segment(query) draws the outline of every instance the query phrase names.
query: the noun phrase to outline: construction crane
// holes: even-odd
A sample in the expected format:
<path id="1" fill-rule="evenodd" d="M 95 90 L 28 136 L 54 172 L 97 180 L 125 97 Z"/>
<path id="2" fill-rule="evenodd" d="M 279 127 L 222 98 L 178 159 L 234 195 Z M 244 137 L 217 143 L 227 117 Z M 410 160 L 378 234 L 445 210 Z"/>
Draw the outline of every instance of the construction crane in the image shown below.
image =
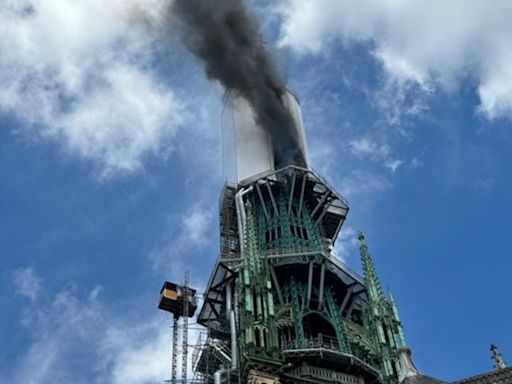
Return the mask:
<path id="1" fill-rule="evenodd" d="M 166 281 L 161 288 L 158 308 L 171 313 L 173 317 L 171 373 L 171 377 L 170 384 L 178 384 L 178 373 L 177 370 L 179 358 L 178 347 L 180 336 L 181 329 L 181 339 L 182 343 L 181 354 L 181 360 L 182 364 L 181 371 L 181 378 L 179 382 L 187 382 L 188 352 L 188 319 L 194 316 L 197 306 L 196 290 L 189 288 L 189 278 L 188 271 L 185 275 L 184 283 L 181 285 Z M 180 319 L 182 319 L 182 326 L 180 327 Z"/>

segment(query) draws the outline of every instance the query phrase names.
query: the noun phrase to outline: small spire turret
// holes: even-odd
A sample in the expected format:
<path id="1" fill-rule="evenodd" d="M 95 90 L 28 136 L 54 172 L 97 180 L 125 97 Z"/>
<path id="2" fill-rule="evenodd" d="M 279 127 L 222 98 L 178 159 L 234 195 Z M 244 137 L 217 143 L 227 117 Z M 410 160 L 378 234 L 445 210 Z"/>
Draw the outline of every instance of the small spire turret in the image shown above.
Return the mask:
<path id="1" fill-rule="evenodd" d="M 365 284 L 367 288 L 370 299 L 371 300 L 376 303 L 382 301 L 384 297 L 380 284 L 379 280 L 376 273 L 374 264 L 370 253 L 368 247 L 365 242 L 365 237 L 362 231 L 359 231 L 358 236 L 360 243 L 360 253 L 362 265 L 364 273 Z"/>
<path id="2" fill-rule="evenodd" d="M 399 315 L 397 306 L 393 296 L 391 292 L 392 291 L 388 289 L 388 301 L 391 306 L 394 318 L 395 321 L 397 325 L 396 340 L 397 347 L 405 347 L 406 345 L 405 337 Z"/>
<path id="3" fill-rule="evenodd" d="M 492 353 L 492 359 L 494 362 L 494 369 L 499 370 L 507 368 L 507 366 L 501 354 L 498 350 L 497 346 L 493 344 L 492 343 L 490 349 Z"/>
<path id="4" fill-rule="evenodd" d="M 396 309 L 396 306 L 384 296 L 375 268 L 374 264 L 364 237 L 363 233 L 359 232 L 358 237 L 360 244 L 360 253 L 362 265 L 364 273 L 364 281 L 368 295 L 369 307 L 366 312 L 369 326 L 373 329 L 374 336 L 379 346 L 380 351 L 383 382 L 387 384 L 395 383 L 398 377 L 397 374 L 400 371 L 398 357 L 395 349 L 405 344 L 401 326 Z"/>

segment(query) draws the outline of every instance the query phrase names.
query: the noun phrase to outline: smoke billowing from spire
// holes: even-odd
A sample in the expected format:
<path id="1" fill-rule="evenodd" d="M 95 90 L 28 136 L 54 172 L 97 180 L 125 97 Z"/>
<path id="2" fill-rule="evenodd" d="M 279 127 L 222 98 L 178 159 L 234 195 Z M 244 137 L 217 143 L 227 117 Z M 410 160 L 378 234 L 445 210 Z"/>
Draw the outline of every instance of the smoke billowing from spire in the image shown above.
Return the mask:
<path id="1" fill-rule="evenodd" d="M 182 40 L 189 50 L 202 60 L 208 78 L 217 80 L 227 89 L 238 93 L 248 101 L 253 109 L 258 123 L 270 134 L 274 151 L 276 168 L 291 164 L 306 166 L 305 156 L 299 145 L 298 132 L 291 115 L 283 104 L 282 98 L 285 91 L 284 81 L 279 76 L 272 58 L 264 48 L 258 23 L 255 16 L 247 9 L 242 0 L 176 0 L 173 6 L 173 10 L 181 26 Z"/>

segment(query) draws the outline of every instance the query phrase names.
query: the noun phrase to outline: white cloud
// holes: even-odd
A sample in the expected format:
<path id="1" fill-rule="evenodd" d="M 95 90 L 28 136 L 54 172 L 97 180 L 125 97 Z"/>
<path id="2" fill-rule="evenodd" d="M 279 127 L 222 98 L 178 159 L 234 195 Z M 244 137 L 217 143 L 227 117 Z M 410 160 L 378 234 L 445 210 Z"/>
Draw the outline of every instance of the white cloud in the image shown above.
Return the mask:
<path id="1" fill-rule="evenodd" d="M 402 85 L 414 84 L 424 91 L 429 91 L 438 86 L 450 90 L 460 82 L 476 79 L 480 101 L 478 110 L 490 119 L 504 116 L 512 117 L 512 55 L 509 50 L 512 37 L 512 24 L 510 20 L 512 4 L 509 0 L 474 1 L 453 0 L 444 2 L 395 0 L 287 0 L 275 8 L 282 18 L 281 45 L 289 46 L 299 53 L 319 54 L 327 50 L 331 41 L 338 40 L 345 42 L 372 42 L 374 56 L 382 65 L 389 78 Z"/>
<path id="2" fill-rule="evenodd" d="M 21 134 L 57 141 L 67 151 L 87 161 L 94 160 L 103 177 L 118 171 L 132 171 L 140 167 L 145 155 L 159 156 L 164 155 L 172 148 L 171 141 L 178 127 L 183 121 L 184 107 L 171 90 L 163 85 L 151 63 L 154 58 L 155 31 L 147 26 L 160 26 L 165 17 L 164 9 L 169 0 L 114 0 L 106 2 L 99 0 L 5 0 L 0 3 L 0 69 L 0 112 L 16 116 L 22 123 Z"/>
<path id="3" fill-rule="evenodd" d="M 170 329 L 156 320 L 119 328 L 109 327 L 99 345 L 101 360 L 105 366 L 103 375 L 108 383 L 119 383 L 132 384 L 161 382 L 170 375 L 169 363 L 170 359 Z"/>
<path id="4" fill-rule="evenodd" d="M 312 146 L 311 158 L 316 170 L 322 175 L 326 175 L 335 190 L 348 199 L 350 205 L 359 207 L 372 205 L 379 196 L 393 187 L 392 180 L 386 172 L 369 169 L 369 162 L 381 163 L 383 167 L 394 173 L 401 164 L 396 164 L 392 161 L 401 161 L 394 156 L 392 151 L 384 144 L 379 145 L 367 136 L 347 142 L 347 151 L 330 141 L 316 139 L 316 145 Z M 354 157 L 361 157 L 363 161 L 361 165 L 354 161 Z M 340 259 L 344 257 L 343 251 L 338 250 Z M 354 231 L 349 230 L 346 234 L 354 235 Z M 339 165 L 341 161 L 344 165 L 341 171 Z M 354 214 L 349 213 L 349 218 Z"/>
<path id="5" fill-rule="evenodd" d="M 395 160 L 387 160 L 384 164 L 385 167 L 389 169 L 392 173 L 395 173 L 400 166 L 401 166 L 403 162 L 402 161 L 398 159 L 393 159 Z"/>
<path id="6" fill-rule="evenodd" d="M 404 122 L 408 122 L 406 118 L 411 118 L 424 117 L 429 107 L 428 102 L 434 93 L 433 89 L 412 81 L 403 81 L 394 77 L 388 76 L 381 85 L 380 89 L 370 96 L 370 101 L 382 112 L 387 124 L 395 128 L 400 135 L 406 139 L 410 139 L 410 131 Z"/>
<path id="7" fill-rule="evenodd" d="M 402 161 L 394 156 L 389 146 L 385 144 L 379 144 L 367 137 L 360 137 L 360 138 L 349 141 L 349 146 L 352 153 L 357 156 L 363 158 L 368 158 L 372 160 L 381 162 L 384 167 L 388 169 L 394 174 L 402 163 Z"/>
<path id="8" fill-rule="evenodd" d="M 42 299 L 38 305 L 29 306 L 24 308 L 21 320 L 31 338 L 31 342 L 24 354 L 20 354 L 22 360 L 13 370 L 12 376 L 8 382 L 37 384 L 70 381 L 81 383 L 87 382 L 85 366 L 79 370 L 73 370 L 68 367 L 75 359 L 79 359 L 94 350 L 101 337 L 102 333 L 107 325 L 103 317 L 99 303 L 95 300 L 77 296 L 72 287 L 57 293 L 50 302 Z"/>
<path id="9" fill-rule="evenodd" d="M 184 214 L 181 219 L 183 227 L 182 237 L 183 237 L 185 242 L 200 245 L 206 241 L 207 230 L 212 220 L 212 212 L 198 205 L 195 205 Z"/>
<path id="10" fill-rule="evenodd" d="M 99 346 L 99 354 L 101 361 L 105 364 L 102 376 L 106 382 L 114 384 L 151 384 L 161 382 L 170 377 L 171 343 L 171 328 L 162 324 L 161 320 L 155 318 L 147 322 L 142 322 L 121 328 L 109 327 Z M 189 325 L 188 377 L 191 378 L 193 374 L 191 370 L 191 360 L 192 350 L 199 334 L 197 326 Z M 178 378 L 181 373 L 181 350 L 178 350 L 179 357 Z"/>
<path id="11" fill-rule="evenodd" d="M 370 139 L 365 137 L 362 137 L 357 139 L 351 140 L 349 143 L 351 150 L 355 155 L 365 157 L 365 156 L 376 157 L 388 157 L 390 150 L 387 145 L 379 145 L 375 142 Z"/>
<path id="12" fill-rule="evenodd" d="M 24 352 L 18 352 L 19 360 L 8 372 L 0 372 L 0 377 L 6 382 L 16 384 L 20 383 L 41 384 L 69 382 L 84 383 L 140 384 L 161 382 L 169 377 L 170 345 L 170 331 L 157 312 L 151 317 L 135 316 L 128 311 L 113 314 L 101 299 L 99 286 L 87 292 L 77 287 L 68 287 L 55 294 L 50 300 L 41 299 L 41 304 L 28 306 L 23 309 L 22 323 L 25 327 L 30 343 Z"/>
<path id="13" fill-rule="evenodd" d="M 339 189 L 349 200 L 356 196 L 359 201 L 365 200 L 362 198 L 365 197 L 389 190 L 392 186 L 391 182 L 386 178 L 384 176 L 366 171 L 356 169 L 344 175 L 338 182 L 340 186 Z"/>
<path id="14" fill-rule="evenodd" d="M 14 287 L 16 293 L 20 295 L 29 298 L 32 302 L 37 298 L 41 290 L 41 279 L 37 276 L 32 267 L 25 268 L 20 268 L 12 272 L 11 276 Z"/>
<path id="15" fill-rule="evenodd" d="M 334 256 L 338 257 L 341 261 L 345 262 L 348 258 L 356 252 L 358 244 L 357 233 L 352 227 L 345 225 L 342 229 L 334 247 L 333 252 Z"/>
<path id="16" fill-rule="evenodd" d="M 159 242 L 150 252 L 149 257 L 155 270 L 164 270 L 167 265 L 172 265 L 171 275 L 167 277 L 180 282 L 190 265 L 190 252 L 196 249 L 203 249 L 212 244 L 213 239 L 212 236 L 213 214 L 212 210 L 201 204 L 195 204 L 180 215 L 169 215 L 167 226 Z"/>

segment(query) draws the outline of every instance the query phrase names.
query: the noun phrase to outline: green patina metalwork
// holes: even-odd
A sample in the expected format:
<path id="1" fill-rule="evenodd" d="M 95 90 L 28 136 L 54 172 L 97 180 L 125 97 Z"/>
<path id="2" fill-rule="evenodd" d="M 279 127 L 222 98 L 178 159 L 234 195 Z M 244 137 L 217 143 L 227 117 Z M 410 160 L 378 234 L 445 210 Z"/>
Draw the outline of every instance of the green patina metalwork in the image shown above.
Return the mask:
<path id="1" fill-rule="evenodd" d="M 295 337 L 296 345 L 300 348 L 305 348 L 305 337 L 302 320 L 303 317 L 302 302 L 301 298 L 304 299 L 304 290 L 299 291 L 299 286 L 292 277 L 290 282 L 289 289 L 292 306 L 292 309 L 294 317 L 294 323 Z"/>
<path id="2" fill-rule="evenodd" d="M 334 299 L 332 291 L 330 287 L 326 289 L 324 294 L 326 305 L 319 310 L 306 307 L 306 287 L 292 278 L 288 284 L 283 289 L 285 299 L 290 302 L 292 312 L 294 321 L 290 324 L 294 332 L 294 343 L 297 348 L 303 348 L 307 347 L 307 341 L 304 329 L 303 322 L 305 317 L 312 314 L 316 314 L 322 317 L 329 322 L 336 334 L 337 344 L 341 352 L 352 353 L 345 331 L 345 325 L 339 314 L 337 305 Z"/>
<path id="3" fill-rule="evenodd" d="M 292 166 L 287 168 L 245 180 L 238 185 L 226 187 L 221 201 L 221 256 L 212 274 L 198 322 L 208 327 L 215 342 L 211 349 L 222 348 L 224 358 L 210 360 L 206 354 L 207 367 L 200 372 L 205 375 L 206 382 L 211 382 L 214 371 L 223 370 L 229 365 L 230 353 L 236 353 L 239 358 L 235 361 L 228 382 L 238 375 L 241 383 L 254 379 L 257 372 L 267 373 L 273 377 L 278 377 L 282 384 L 318 384 L 331 382 L 396 384 L 400 373 L 396 350 L 406 344 L 396 305 L 392 295 L 383 293 L 368 247 L 360 233 L 360 252 L 364 277 L 359 276 L 335 257 L 331 247 L 337 237 L 348 212 L 348 203 L 313 171 Z M 236 346 L 229 329 L 235 315 Z"/>
<path id="4" fill-rule="evenodd" d="M 405 339 L 402 326 L 398 314 L 397 308 L 391 293 L 387 297 L 383 294 L 371 255 L 365 241 L 364 235 L 360 232 L 358 237 L 360 242 L 360 252 L 364 275 L 365 285 L 368 292 L 369 305 L 365 312 L 365 322 L 372 335 L 377 345 L 377 356 L 380 362 L 382 376 L 384 383 L 397 383 L 400 372 L 400 366 L 398 361 L 397 350 L 400 346 L 405 346 Z"/>
<path id="5" fill-rule="evenodd" d="M 337 338 L 343 352 L 352 353 L 349 342 L 348 343 L 347 335 L 344 324 L 339 313 L 339 309 L 334 299 L 331 289 L 327 289 L 325 293 L 325 298 L 328 309 L 329 316 L 335 328 L 337 334 Z"/>
<path id="6" fill-rule="evenodd" d="M 246 218 L 244 225 L 245 230 L 244 239 L 244 267 L 241 272 L 243 279 L 242 305 L 245 310 L 240 315 L 242 327 L 242 344 L 245 351 L 254 355 L 262 355 L 266 357 L 277 358 L 279 349 L 276 324 L 274 320 L 275 314 L 270 279 L 266 262 L 262 257 L 258 240 L 258 232 L 252 203 L 248 200 L 245 204 Z"/>
<path id="7" fill-rule="evenodd" d="M 362 319 L 355 321 L 344 317 L 340 310 L 340 302 L 335 299 L 336 293 L 333 287 L 327 285 L 321 288 L 307 281 L 307 276 L 298 278 L 292 276 L 282 285 L 279 299 L 273 286 L 268 255 L 280 254 L 288 252 L 299 255 L 303 252 L 309 254 L 301 259 L 300 264 L 303 271 L 309 267 L 310 272 L 324 268 L 325 257 L 321 230 L 312 218 L 306 203 L 299 204 L 295 200 L 290 203 L 286 193 L 276 194 L 275 201 L 258 199 L 255 194 L 244 201 L 245 214 L 242 258 L 244 262 L 239 274 L 238 292 L 240 311 L 239 318 L 240 328 L 239 339 L 241 356 L 279 363 L 283 358 L 281 352 L 292 344 L 294 349 L 307 349 L 312 345 L 304 325 L 307 316 L 319 316 L 332 326 L 336 341 L 330 348 L 338 348 L 340 352 L 355 356 L 373 366 L 380 365 L 382 381 L 387 384 L 396 383 L 399 373 L 399 365 L 397 361 L 397 348 L 406 344 L 396 305 L 391 294 L 386 297 L 382 291 L 368 247 L 364 241 L 364 236 L 360 234 L 360 251 L 368 303 L 362 310 Z M 246 359 L 241 364 L 248 364 Z"/>
<path id="8" fill-rule="evenodd" d="M 262 251 L 269 250 L 289 249 L 293 248 L 316 249 L 320 251 L 322 246 L 322 238 L 318 227 L 311 218 L 309 211 L 305 203 L 300 204 L 294 200 L 291 205 L 291 209 L 288 213 L 288 198 L 285 193 L 280 193 L 276 200 L 277 213 L 272 201 L 267 201 L 264 206 L 260 203 L 257 210 L 258 217 L 259 246 Z"/>

